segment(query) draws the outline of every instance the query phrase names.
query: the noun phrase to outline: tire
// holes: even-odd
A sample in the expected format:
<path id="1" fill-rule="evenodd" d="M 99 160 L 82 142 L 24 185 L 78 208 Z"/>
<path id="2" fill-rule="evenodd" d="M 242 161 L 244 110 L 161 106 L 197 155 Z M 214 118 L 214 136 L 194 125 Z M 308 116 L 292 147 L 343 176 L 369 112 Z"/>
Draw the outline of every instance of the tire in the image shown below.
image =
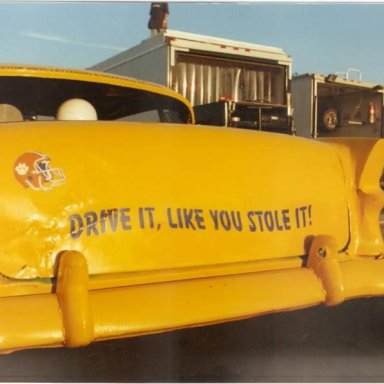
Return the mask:
<path id="1" fill-rule="evenodd" d="M 337 128 L 338 120 L 337 110 L 333 108 L 328 108 L 323 114 L 322 120 L 324 128 L 328 131 L 333 131 Z"/>

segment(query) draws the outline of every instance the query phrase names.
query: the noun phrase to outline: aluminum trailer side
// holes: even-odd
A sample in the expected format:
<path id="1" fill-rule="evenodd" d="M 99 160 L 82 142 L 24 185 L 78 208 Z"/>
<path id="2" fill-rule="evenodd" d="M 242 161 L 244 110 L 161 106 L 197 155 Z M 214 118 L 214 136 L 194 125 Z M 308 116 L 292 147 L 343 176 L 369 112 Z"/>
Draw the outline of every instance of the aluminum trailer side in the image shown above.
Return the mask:
<path id="1" fill-rule="evenodd" d="M 203 124 L 240 127 L 261 130 L 279 131 L 291 134 L 292 120 L 290 85 L 292 59 L 282 49 L 201 35 L 174 31 L 168 31 L 145 40 L 140 44 L 96 65 L 91 69 L 133 77 L 165 85 L 180 93 L 189 100 L 195 108 L 197 122 Z"/>

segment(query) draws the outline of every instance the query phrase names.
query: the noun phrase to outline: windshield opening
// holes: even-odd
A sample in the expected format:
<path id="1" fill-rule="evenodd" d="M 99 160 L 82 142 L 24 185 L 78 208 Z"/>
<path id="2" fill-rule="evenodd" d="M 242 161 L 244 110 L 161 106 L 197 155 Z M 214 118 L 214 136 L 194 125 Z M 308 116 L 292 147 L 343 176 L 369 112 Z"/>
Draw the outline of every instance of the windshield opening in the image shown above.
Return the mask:
<path id="1" fill-rule="evenodd" d="M 91 103 L 96 110 L 98 120 L 116 120 L 151 121 L 177 123 L 187 123 L 191 120 L 189 111 L 186 105 L 180 101 L 171 97 L 144 90 L 107 84 L 64 79 L 55 79 L 24 77 L 9 77 L 0 77 L 0 104 L 8 104 L 14 106 L 20 110 L 24 120 L 48 120 L 55 119 L 58 109 L 64 101 L 75 98 L 83 99 Z"/>

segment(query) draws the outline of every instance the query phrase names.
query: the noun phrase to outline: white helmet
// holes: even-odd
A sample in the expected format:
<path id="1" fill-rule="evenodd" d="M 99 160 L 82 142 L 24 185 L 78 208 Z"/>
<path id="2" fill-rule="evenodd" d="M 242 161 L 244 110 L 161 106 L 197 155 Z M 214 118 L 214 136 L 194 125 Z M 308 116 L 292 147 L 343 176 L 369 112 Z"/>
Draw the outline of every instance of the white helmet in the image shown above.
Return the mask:
<path id="1" fill-rule="evenodd" d="M 23 117 L 19 109 L 14 106 L 10 104 L 0 104 L 0 122 L 10 122 L 23 121 Z"/>
<path id="2" fill-rule="evenodd" d="M 87 101 L 83 99 L 73 98 L 75 99 L 70 99 L 62 103 L 59 108 L 57 112 L 57 120 L 97 120 L 97 113 L 94 107 Z"/>

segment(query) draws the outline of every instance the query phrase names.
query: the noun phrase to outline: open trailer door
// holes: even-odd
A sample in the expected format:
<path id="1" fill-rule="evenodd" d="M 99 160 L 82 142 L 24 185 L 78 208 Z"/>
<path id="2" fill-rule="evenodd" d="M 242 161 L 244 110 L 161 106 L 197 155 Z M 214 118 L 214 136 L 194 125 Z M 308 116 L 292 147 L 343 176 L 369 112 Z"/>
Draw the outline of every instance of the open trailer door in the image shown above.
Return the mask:
<path id="1" fill-rule="evenodd" d="M 294 118 L 296 131 L 299 136 L 312 137 L 371 137 L 378 138 L 382 137 L 383 125 L 382 113 L 383 97 L 382 86 L 370 83 L 362 82 L 360 76 L 358 80 L 350 80 L 348 71 L 344 77 L 340 77 L 335 74 L 331 74 L 327 76 L 315 74 L 306 74 L 295 77 L 292 82 L 292 94 L 294 109 Z"/>

